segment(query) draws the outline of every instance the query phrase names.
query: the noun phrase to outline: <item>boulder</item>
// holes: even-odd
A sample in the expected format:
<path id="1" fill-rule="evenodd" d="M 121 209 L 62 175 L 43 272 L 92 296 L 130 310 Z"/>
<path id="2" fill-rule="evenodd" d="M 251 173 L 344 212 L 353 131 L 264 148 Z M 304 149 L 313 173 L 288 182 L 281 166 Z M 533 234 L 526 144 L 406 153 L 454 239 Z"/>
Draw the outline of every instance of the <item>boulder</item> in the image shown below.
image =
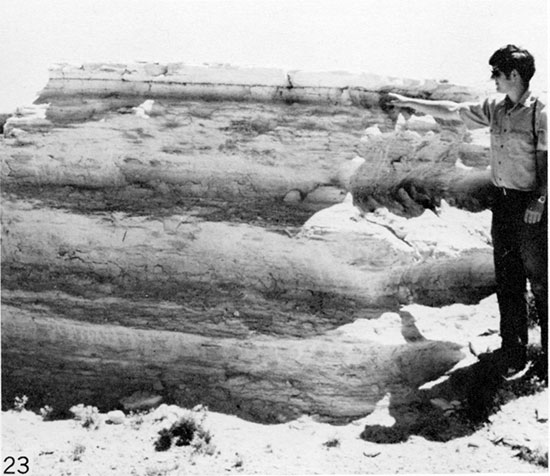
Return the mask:
<path id="1" fill-rule="evenodd" d="M 119 410 L 112 410 L 114 411 L 109 411 L 106 416 L 106 422 L 109 423 L 118 425 L 124 423 L 126 419 L 125 413 Z"/>

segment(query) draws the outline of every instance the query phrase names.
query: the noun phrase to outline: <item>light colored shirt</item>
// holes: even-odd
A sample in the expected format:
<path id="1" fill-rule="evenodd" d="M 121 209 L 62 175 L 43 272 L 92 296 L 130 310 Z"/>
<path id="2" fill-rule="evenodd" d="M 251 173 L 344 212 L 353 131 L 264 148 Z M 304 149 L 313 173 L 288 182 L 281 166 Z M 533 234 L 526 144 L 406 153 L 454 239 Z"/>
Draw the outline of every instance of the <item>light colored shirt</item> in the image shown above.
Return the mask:
<path id="1" fill-rule="evenodd" d="M 542 151 L 547 151 L 547 130 L 546 105 L 528 91 L 515 104 L 507 97 L 499 101 L 487 99 L 481 103 L 476 104 L 464 103 L 460 105 L 459 114 L 468 128 L 489 127 L 491 140 L 491 172 L 493 182 L 496 186 L 518 190 L 527 191 L 535 190 L 537 184 L 535 155 L 537 150 Z"/>

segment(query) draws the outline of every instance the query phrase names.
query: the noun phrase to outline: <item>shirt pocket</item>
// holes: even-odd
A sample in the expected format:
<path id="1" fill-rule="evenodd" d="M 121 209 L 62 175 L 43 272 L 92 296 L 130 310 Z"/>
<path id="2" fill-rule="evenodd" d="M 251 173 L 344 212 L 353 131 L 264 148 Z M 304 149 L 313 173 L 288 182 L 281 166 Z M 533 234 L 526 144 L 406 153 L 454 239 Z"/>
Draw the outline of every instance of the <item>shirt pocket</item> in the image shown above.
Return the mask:
<path id="1" fill-rule="evenodd" d="M 534 154 L 535 150 L 535 146 L 534 137 L 532 131 L 528 130 L 513 129 L 507 133 L 506 146 L 509 152 L 514 155 L 520 154 L 521 155 L 529 155 Z"/>

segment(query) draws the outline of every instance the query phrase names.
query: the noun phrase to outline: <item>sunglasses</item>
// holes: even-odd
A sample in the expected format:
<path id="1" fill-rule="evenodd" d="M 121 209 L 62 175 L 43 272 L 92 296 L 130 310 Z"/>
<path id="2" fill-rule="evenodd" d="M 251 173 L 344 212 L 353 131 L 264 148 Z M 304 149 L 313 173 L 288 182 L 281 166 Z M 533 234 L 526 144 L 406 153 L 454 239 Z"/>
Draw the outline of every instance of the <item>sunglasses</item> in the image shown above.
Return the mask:
<path id="1" fill-rule="evenodd" d="M 497 78 L 498 77 L 502 74 L 504 73 L 497 68 L 493 68 L 491 72 L 491 79 Z"/>

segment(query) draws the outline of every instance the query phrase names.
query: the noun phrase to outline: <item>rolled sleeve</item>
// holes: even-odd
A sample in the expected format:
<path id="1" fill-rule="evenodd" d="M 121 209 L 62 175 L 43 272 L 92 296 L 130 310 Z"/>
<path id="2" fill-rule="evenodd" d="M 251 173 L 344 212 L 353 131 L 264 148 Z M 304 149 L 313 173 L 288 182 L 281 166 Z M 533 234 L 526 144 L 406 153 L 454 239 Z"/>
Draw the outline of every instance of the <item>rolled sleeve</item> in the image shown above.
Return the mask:
<path id="1" fill-rule="evenodd" d="M 537 150 L 542 151 L 547 151 L 547 108 L 548 107 L 544 106 L 540 113 L 537 130 Z"/>
<path id="2" fill-rule="evenodd" d="M 475 129 L 489 126 L 490 122 L 490 109 L 489 100 L 486 100 L 481 103 L 461 103 L 458 110 L 460 117 L 469 129 Z"/>

